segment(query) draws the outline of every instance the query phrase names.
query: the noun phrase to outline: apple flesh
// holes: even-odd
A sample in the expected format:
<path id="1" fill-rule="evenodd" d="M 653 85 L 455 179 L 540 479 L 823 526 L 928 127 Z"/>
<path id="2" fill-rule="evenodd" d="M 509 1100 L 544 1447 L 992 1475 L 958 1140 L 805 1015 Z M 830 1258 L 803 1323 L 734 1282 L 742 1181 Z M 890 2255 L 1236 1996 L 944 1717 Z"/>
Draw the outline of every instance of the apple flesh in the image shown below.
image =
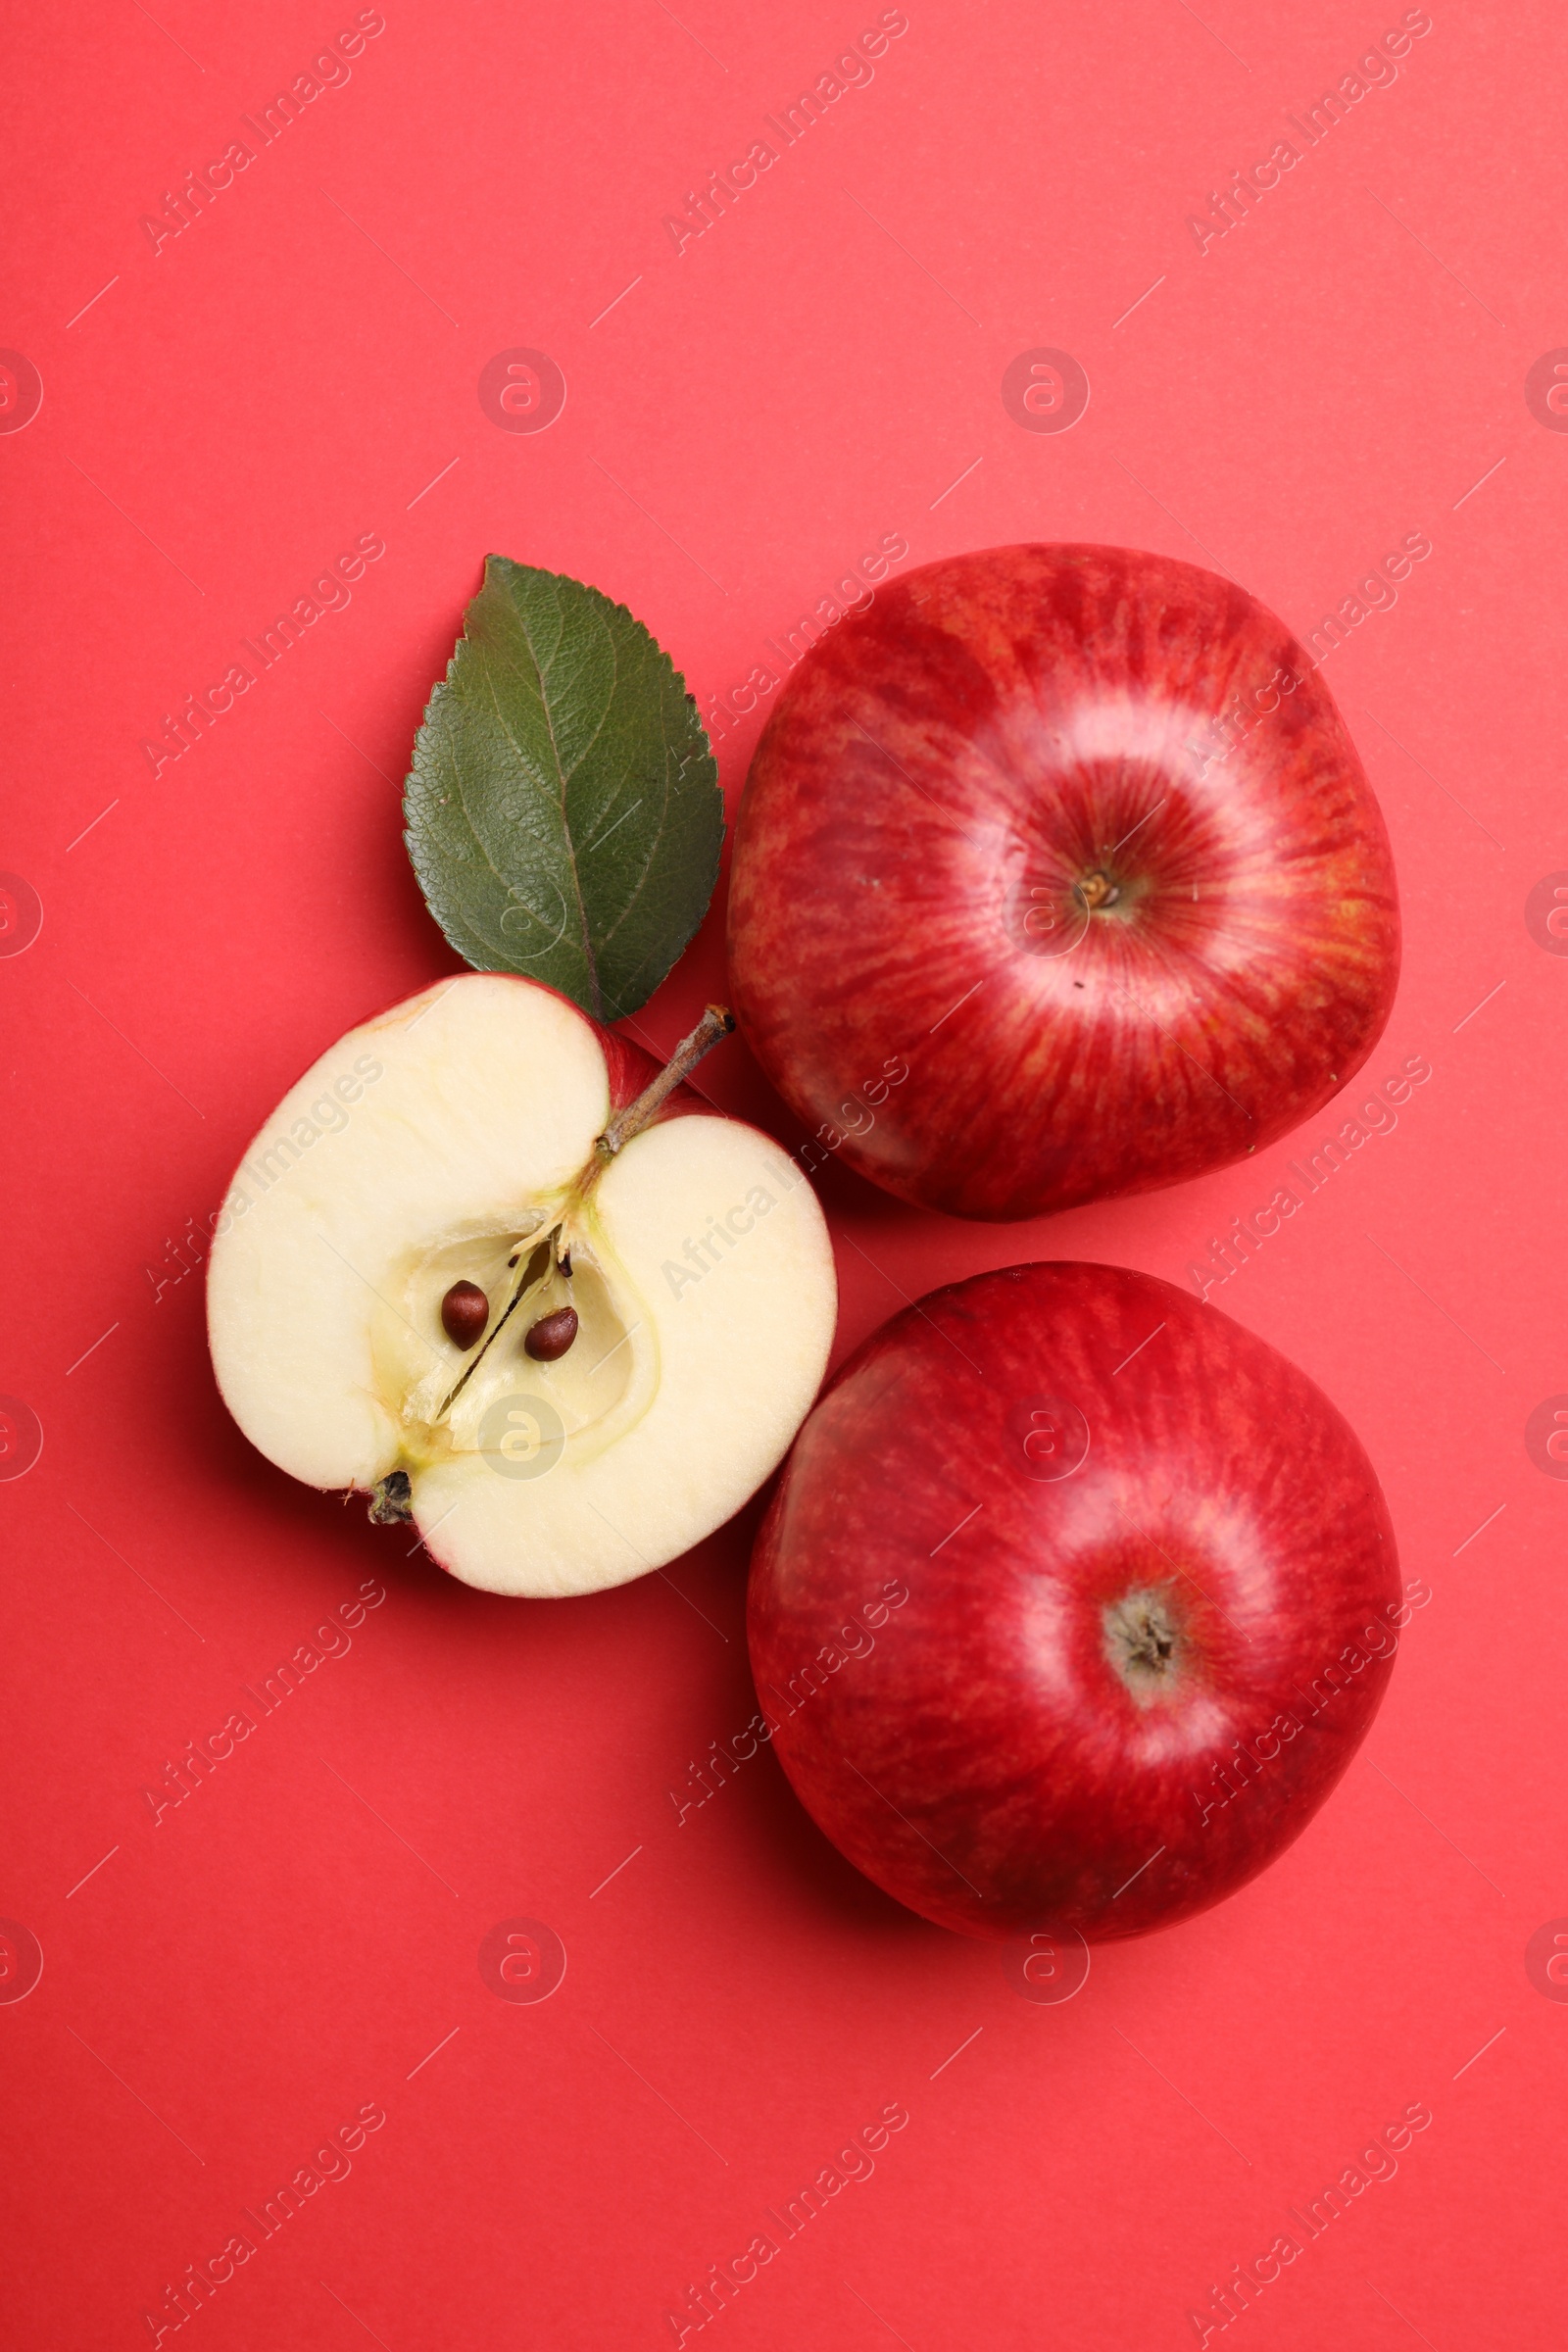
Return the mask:
<path id="1" fill-rule="evenodd" d="M 1397 972 L 1398 922 L 1391 855 L 1381 816 L 1348 735 L 1313 662 L 1278 619 L 1233 584 L 1182 562 L 1106 547 L 1024 545 L 949 558 L 903 576 L 812 649 L 788 682 L 756 750 L 737 824 L 728 918 L 733 1004 L 752 1051 L 795 1113 L 853 1167 L 907 1201 L 968 1217 L 1011 1220 L 1190 1177 L 1259 1150 L 1317 1110 L 1362 1064 L 1388 1017 Z"/>
<path id="2" fill-rule="evenodd" d="M 776 1143 L 677 1087 L 619 1148 L 605 1150 L 658 1073 L 657 1063 L 546 988 L 513 977 L 475 974 L 442 982 L 344 1037 L 289 1094 L 246 1154 L 224 1203 L 209 1264 L 209 1336 L 218 1384 L 240 1428 L 273 1463 L 317 1488 L 368 1492 L 377 1519 L 411 1521 L 439 1564 L 472 1585 L 511 1594 L 566 1594 L 616 1584 L 671 1560 L 731 1516 L 776 1466 L 817 1389 L 831 1344 L 837 1298 L 830 1243 L 811 1188 Z"/>
<path id="3" fill-rule="evenodd" d="M 1311 1381 L 1265 1343 L 1158 1279 L 1112 1266 L 1056 1262 L 1010 1267 L 938 1291 L 884 1325 L 839 1371 L 802 1429 L 754 1549 L 748 1630 L 757 1687 L 784 1771 L 820 1829 L 869 1879 L 929 1921 L 982 1937 L 1075 1931 L 1091 1941 L 1137 1935 L 1200 1912 L 1251 1879 L 1301 1831 L 1350 1761 L 1387 1687 L 1402 1603 L 1392 1524 L 1374 1473 L 1351 1429 Z"/>

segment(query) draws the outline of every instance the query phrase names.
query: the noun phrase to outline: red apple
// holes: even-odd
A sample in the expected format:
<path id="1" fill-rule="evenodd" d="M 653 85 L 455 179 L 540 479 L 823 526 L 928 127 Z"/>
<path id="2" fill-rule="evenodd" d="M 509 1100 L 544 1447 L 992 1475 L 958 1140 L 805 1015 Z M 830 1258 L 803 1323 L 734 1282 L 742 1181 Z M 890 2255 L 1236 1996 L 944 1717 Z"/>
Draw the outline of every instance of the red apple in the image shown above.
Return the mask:
<path id="1" fill-rule="evenodd" d="M 749 1597 L 751 1659 L 778 1756 L 807 1809 L 845 1855 L 889 1893 L 936 1924 L 985 1937 L 1073 1929 L 1091 1941 L 1144 1933 L 1208 1908 L 1259 1872 L 1302 1830 L 1351 1759 L 1385 1690 L 1398 1625 L 1405 1621 L 1389 1512 L 1355 1434 L 1311 1381 L 1265 1343 L 1160 1279 L 1111 1266 L 1049 1262 L 985 1274 L 934 1293 L 885 1324 L 841 1369 L 803 1427 L 755 1548 Z"/>
<path id="2" fill-rule="evenodd" d="M 378 1524 L 404 1524 L 448 1572 L 487 1592 L 544 1596 L 593 1592 L 658 1568 L 720 1526 L 772 1473 L 816 1392 L 832 1344 L 836 1294 L 830 1239 L 812 1190 L 774 1139 L 722 1116 L 678 1082 L 730 1025 L 723 1007 L 710 1006 L 664 1070 L 555 991 L 519 976 L 476 971 L 445 979 L 340 1039 L 287 1095 L 246 1152 L 217 1221 L 208 1271 L 209 1338 L 219 1387 L 244 1435 L 278 1467 L 320 1489 L 368 1493 Z"/>
<path id="3" fill-rule="evenodd" d="M 1013 1219 L 1190 1177 L 1256 1151 L 1311 1115 L 1360 1067 L 1386 1021 L 1397 974 L 1398 919 L 1388 838 L 1356 753 L 1311 659 L 1277 618 L 1228 580 L 1165 557 L 1094 546 L 1019 546 L 952 557 L 901 577 L 813 648 L 786 685 L 755 755 L 737 825 L 729 922 L 734 1005 L 752 1050 L 796 1114 L 863 1174 L 908 1200 L 963 1216 Z"/>

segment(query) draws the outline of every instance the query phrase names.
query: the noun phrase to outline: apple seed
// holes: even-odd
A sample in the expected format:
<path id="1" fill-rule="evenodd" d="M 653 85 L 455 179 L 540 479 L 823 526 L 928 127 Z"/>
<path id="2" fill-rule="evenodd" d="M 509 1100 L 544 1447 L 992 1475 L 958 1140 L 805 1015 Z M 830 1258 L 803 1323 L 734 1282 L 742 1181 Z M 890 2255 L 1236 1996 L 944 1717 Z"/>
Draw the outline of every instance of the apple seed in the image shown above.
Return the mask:
<path id="1" fill-rule="evenodd" d="M 574 1343 L 578 1328 L 578 1316 L 575 1308 L 564 1306 L 544 1315 L 529 1328 L 523 1343 L 525 1352 L 537 1361 L 553 1362 L 564 1355 Z"/>
<path id="2" fill-rule="evenodd" d="M 470 1349 L 483 1334 L 489 1319 L 490 1305 L 485 1292 L 471 1280 L 462 1279 L 452 1285 L 441 1302 L 441 1319 L 446 1334 L 453 1343 L 464 1350 Z"/>

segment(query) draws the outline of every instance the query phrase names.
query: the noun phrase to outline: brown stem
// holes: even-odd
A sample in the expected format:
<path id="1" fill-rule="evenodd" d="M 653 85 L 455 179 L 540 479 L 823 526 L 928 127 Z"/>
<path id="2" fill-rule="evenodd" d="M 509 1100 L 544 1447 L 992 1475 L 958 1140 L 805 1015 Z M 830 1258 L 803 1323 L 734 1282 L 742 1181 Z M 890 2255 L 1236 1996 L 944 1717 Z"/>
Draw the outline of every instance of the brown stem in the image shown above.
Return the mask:
<path id="1" fill-rule="evenodd" d="M 725 1006 L 710 1004 L 696 1028 L 680 1044 L 667 1065 L 633 1102 L 619 1111 L 594 1145 L 598 1160 L 606 1165 L 653 1119 L 669 1094 L 682 1083 L 708 1052 L 737 1026 L 732 1012 Z"/>

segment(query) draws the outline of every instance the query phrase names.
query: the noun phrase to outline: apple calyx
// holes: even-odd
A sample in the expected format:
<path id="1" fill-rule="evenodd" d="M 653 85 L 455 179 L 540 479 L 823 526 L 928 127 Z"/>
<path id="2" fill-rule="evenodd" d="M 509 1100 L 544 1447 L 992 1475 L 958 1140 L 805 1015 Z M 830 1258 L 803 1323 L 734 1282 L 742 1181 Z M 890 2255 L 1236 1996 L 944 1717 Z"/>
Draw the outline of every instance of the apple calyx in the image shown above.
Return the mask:
<path id="1" fill-rule="evenodd" d="M 1105 1655 L 1137 1705 L 1147 1707 L 1173 1694 L 1181 1670 L 1181 1642 L 1178 1621 L 1165 1595 L 1155 1591 L 1131 1591 L 1105 1606 L 1102 1617 Z"/>
<path id="2" fill-rule="evenodd" d="M 1121 894 L 1120 886 L 1102 869 L 1096 868 L 1082 877 L 1074 886 L 1074 892 L 1080 903 L 1091 912 L 1100 907 L 1115 906 Z"/>
<path id="3" fill-rule="evenodd" d="M 368 1515 L 372 1523 L 379 1525 L 409 1524 L 412 1520 L 412 1482 L 409 1472 L 400 1469 L 394 1471 L 381 1480 L 372 1493 L 368 1508 Z"/>

